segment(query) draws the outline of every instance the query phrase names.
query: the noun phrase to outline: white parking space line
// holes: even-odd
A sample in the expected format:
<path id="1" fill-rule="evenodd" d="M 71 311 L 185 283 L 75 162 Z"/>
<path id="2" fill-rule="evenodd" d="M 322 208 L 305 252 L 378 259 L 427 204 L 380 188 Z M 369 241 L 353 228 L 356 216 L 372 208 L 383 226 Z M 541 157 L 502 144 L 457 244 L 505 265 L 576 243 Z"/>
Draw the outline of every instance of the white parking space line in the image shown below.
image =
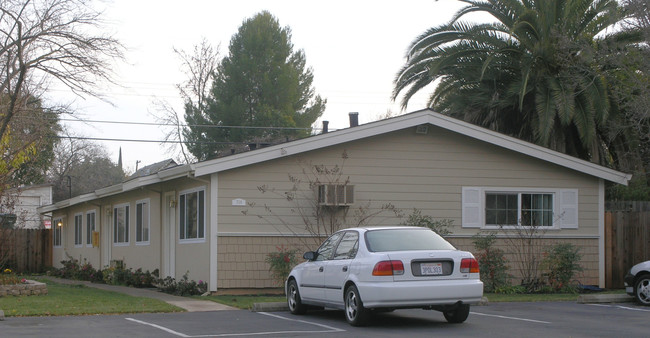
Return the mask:
<path id="1" fill-rule="evenodd" d="M 475 312 L 471 312 L 471 314 L 474 314 L 483 316 L 500 318 L 505 319 L 515 320 L 529 322 L 543 324 L 551 324 L 551 322 L 549 322 L 537 320 L 522 318 L 505 316 L 488 314 Z"/>
<path id="2" fill-rule="evenodd" d="M 127 320 L 156 328 L 177 336 L 190 338 L 211 337 L 225 337 L 248 336 L 261 336 L 266 335 L 289 334 L 302 334 L 325 333 L 331 333 L 344 332 L 345 330 L 318 323 L 307 321 L 287 318 L 282 316 L 277 315 L 264 312 L 257 312 L 260 314 L 279 319 L 288 321 L 292 321 L 324 328 L 326 330 L 295 330 L 279 331 L 257 332 L 235 333 L 212 334 L 198 335 L 187 335 L 159 325 L 131 318 L 124 318 Z"/>
<path id="3" fill-rule="evenodd" d="M 124 318 L 127 320 L 135 322 L 141 324 L 150 326 L 181 337 L 191 337 L 191 336 L 180 333 L 162 326 L 156 324 L 150 323 L 132 318 Z"/>
<path id="4" fill-rule="evenodd" d="M 318 323 L 301 320 L 294 319 L 288 318 L 278 315 L 265 312 L 259 312 L 257 313 L 289 321 L 293 321 L 321 327 L 327 329 L 327 331 L 309 331 L 312 332 L 320 332 L 318 333 L 327 332 L 344 332 L 345 330 Z"/>
<path id="5" fill-rule="evenodd" d="M 616 308 L 627 310 L 636 311 L 646 312 L 650 312 L 650 310 L 649 309 L 645 309 L 629 307 L 618 305 L 614 305 L 596 304 L 589 304 L 587 305 L 603 307 Z"/>

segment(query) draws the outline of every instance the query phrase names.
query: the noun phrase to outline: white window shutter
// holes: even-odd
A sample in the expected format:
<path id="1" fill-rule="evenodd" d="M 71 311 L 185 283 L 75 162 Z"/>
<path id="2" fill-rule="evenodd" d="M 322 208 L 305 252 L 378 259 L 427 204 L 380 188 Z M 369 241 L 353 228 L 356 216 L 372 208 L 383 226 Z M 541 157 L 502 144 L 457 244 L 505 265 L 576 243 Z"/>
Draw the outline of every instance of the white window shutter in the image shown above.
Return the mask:
<path id="1" fill-rule="evenodd" d="M 476 187 L 462 187 L 462 227 L 467 228 L 480 228 L 482 225 L 481 214 L 482 216 L 481 203 L 481 189 Z"/>
<path id="2" fill-rule="evenodd" d="M 578 189 L 564 189 L 560 190 L 559 197 L 560 206 L 559 211 L 560 211 L 559 216 L 560 217 L 559 222 L 561 228 L 566 229 L 578 229 Z"/>

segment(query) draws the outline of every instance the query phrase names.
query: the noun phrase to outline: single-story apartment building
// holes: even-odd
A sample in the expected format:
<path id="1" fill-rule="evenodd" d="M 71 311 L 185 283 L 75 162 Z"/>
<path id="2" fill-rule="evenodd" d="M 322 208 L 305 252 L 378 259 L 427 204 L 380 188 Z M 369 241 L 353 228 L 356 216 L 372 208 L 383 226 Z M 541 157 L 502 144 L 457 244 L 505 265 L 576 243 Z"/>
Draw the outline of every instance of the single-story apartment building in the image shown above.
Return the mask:
<path id="1" fill-rule="evenodd" d="M 513 138 L 426 109 L 408 114 L 197 163 L 182 165 L 166 162 L 148 175 L 137 175 L 128 181 L 40 208 L 40 212 L 51 214 L 54 226 L 54 263 L 70 258 L 86 260 L 96 267 L 104 267 L 118 259 L 130 268 L 159 269 L 161 275 L 179 278 L 188 272 L 191 279 L 207 281 L 211 291 L 228 288 L 261 288 L 275 286 L 264 258 L 279 248 L 316 249 L 314 227 L 325 224 L 341 227 L 354 226 L 359 223 L 393 225 L 403 222 L 396 209 L 408 213 L 415 209 L 435 218 L 452 220 L 450 240 L 459 248 L 472 249 L 472 235 L 500 231 L 505 227 L 523 227 L 535 223 L 544 229 L 544 239 L 574 243 L 582 249 L 583 283 L 604 286 L 604 215 L 605 181 L 627 185 L 629 175 Z M 323 210 L 337 217 L 324 219 Z"/>

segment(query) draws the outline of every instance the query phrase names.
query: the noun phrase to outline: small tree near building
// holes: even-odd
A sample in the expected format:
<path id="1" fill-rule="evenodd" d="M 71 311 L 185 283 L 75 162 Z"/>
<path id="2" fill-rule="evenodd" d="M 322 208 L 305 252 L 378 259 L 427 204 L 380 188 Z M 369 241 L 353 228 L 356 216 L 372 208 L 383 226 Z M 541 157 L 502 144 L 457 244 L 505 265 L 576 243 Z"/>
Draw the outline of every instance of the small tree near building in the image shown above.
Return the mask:
<path id="1" fill-rule="evenodd" d="M 320 245 L 323 239 L 328 237 L 335 232 L 345 227 L 361 226 L 370 224 L 377 225 L 381 224 L 387 220 L 400 220 L 403 216 L 403 212 L 391 203 L 384 203 L 378 206 L 370 200 L 360 201 L 357 196 L 349 176 L 344 175 L 345 162 L 348 158 L 348 152 L 343 151 L 340 164 L 326 165 L 322 164 L 316 165 L 309 161 L 299 159 L 298 163 L 301 168 L 301 175 L 295 175 L 289 174 L 288 177 L 291 187 L 287 189 L 279 189 L 266 185 L 258 186 L 260 193 L 273 195 L 286 201 L 291 205 L 290 214 L 299 218 L 301 224 L 293 224 L 286 221 L 287 217 L 276 212 L 275 207 L 266 204 L 259 206 L 254 202 L 248 202 L 248 209 L 241 212 L 247 215 L 254 215 L 264 220 L 279 232 L 291 236 L 298 236 L 305 246 L 311 247 Z M 304 233 L 310 234 L 311 241 L 304 241 Z M 260 207 L 264 207 L 264 213 L 254 212 Z M 380 216 L 384 219 L 377 221 Z"/>

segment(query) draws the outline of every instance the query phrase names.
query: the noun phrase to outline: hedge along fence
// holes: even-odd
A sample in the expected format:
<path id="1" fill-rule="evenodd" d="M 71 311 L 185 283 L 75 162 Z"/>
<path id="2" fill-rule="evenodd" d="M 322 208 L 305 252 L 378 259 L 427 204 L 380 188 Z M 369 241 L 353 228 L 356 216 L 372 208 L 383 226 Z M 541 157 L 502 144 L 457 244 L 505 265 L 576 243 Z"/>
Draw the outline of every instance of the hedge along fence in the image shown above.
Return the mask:
<path id="1" fill-rule="evenodd" d="M 52 231 L 43 229 L 0 229 L 0 268 L 9 268 L 18 273 L 33 273 L 42 272 L 48 267 L 52 266 Z"/>

